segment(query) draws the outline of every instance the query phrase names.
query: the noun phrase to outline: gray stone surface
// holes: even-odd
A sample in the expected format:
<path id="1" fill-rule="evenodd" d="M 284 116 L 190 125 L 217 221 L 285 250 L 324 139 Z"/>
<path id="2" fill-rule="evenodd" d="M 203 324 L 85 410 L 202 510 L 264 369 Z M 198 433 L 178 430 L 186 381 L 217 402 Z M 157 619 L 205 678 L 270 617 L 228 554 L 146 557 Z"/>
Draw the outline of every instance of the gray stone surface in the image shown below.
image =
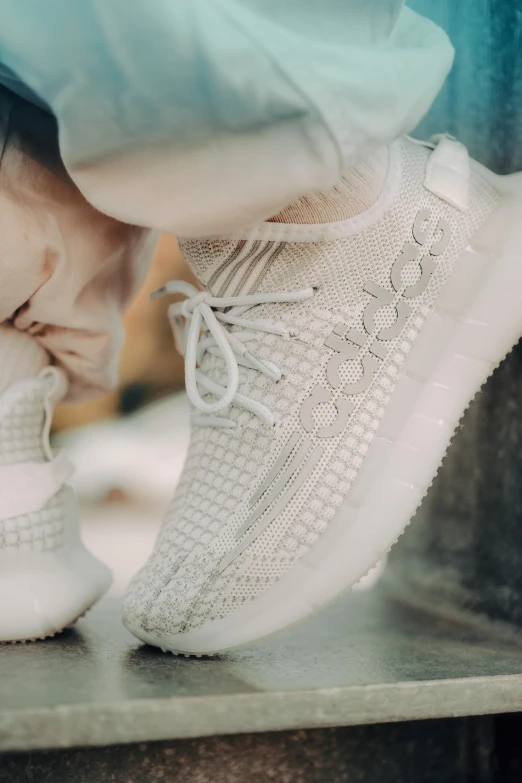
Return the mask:
<path id="1" fill-rule="evenodd" d="M 471 621 L 491 624 L 504 633 L 522 633 L 522 345 L 518 345 L 477 396 L 461 423 L 442 470 L 413 523 L 392 553 L 387 581 L 396 594 L 423 607 Z M 455 66 L 442 93 L 422 125 L 421 136 L 447 129 L 466 142 L 479 160 L 502 174 L 522 169 L 522 17 L 518 3 L 501 2 L 439 3 L 432 0 L 414 0 L 413 7 L 440 23 L 448 31 L 457 51 Z"/>
<path id="2" fill-rule="evenodd" d="M 377 591 L 349 595 L 307 622 L 256 645 L 212 659 L 182 659 L 139 644 L 120 624 L 118 601 L 106 599 L 64 636 L 36 644 L 0 646 L 0 750 L 59 748 L 302 728 L 311 728 L 522 711 L 522 658 L 520 645 L 498 641 L 480 632 L 402 608 Z"/>
<path id="3" fill-rule="evenodd" d="M 463 719 L 329 729 L 242 735 L 76 750 L 7 755 L 0 759 L 0 778 L 3 783 L 123 783 L 302 783 L 457 783 L 493 783 L 496 764 L 494 757 L 495 726 L 492 718 Z"/>

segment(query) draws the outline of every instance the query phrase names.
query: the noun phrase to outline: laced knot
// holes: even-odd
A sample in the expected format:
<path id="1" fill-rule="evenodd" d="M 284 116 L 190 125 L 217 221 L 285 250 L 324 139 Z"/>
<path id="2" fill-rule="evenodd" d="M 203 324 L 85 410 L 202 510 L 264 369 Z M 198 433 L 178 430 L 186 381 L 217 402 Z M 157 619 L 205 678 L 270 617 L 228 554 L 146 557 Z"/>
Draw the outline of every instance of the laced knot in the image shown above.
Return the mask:
<path id="1" fill-rule="evenodd" d="M 291 331 L 281 324 L 254 320 L 242 317 L 246 311 L 257 305 L 268 303 L 294 303 L 310 298 L 314 295 L 314 288 L 309 288 L 291 292 L 257 293 L 240 296 L 216 297 L 184 281 L 171 281 L 151 295 L 153 299 L 166 294 L 183 294 L 187 299 L 170 305 L 168 313 L 178 351 L 185 357 L 185 380 L 188 397 L 200 414 L 194 417 L 194 422 L 208 426 L 235 427 L 235 422 L 229 418 L 217 415 L 233 404 L 251 412 L 269 427 L 275 425 L 275 419 L 268 407 L 257 401 L 239 393 L 239 367 L 243 366 L 260 372 L 276 383 L 282 376 L 281 370 L 271 361 L 259 359 L 248 350 L 247 344 L 256 337 L 256 332 L 270 333 L 289 339 L 292 335 Z M 200 368 L 206 353 L 220 357 L 225 361 L 226 376 L 218 381 L 209 379 Z M 211 402 L 203 398 L 209 394 L 218 399 Z M 226 326 L 237 328 L 233 333 Z"/>

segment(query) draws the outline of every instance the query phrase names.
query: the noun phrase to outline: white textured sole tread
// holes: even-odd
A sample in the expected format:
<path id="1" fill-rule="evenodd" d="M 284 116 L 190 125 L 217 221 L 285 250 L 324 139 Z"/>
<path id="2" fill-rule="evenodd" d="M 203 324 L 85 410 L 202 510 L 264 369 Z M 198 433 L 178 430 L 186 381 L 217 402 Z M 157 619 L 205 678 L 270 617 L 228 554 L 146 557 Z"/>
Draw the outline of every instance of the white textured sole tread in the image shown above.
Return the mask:
<path id="1" fill-rule="evenodd" d="M 86 616 L 88 610 L 87 610 L 69 622 L 62 628 L 54 632 L 41 636 L 30 638 L 6 640 L 0 640 L 0 645 L 11 645 L 31 643 L 51 639 L 74 627 L 77 622 Z"/>
<path id="2" fill-rule="evenodd" d="M 84 548 L 77 538 L 59 550 L 46 552 L 0 551 L 0 643 L 11 643 L 41 640 L 49 638 L 71 626 L 84 615 L 106 591 L 111 581 L 110 571 Z"/>
<path id="3" fill-rule="evenodd" d="M 459 422 L 474 396 L 517 342 L 522 332 L 522 310 L 519 299 L 522 288 L 522 174 L 499 177 L 477 166 L 501 195 L 500 206 L 473 238 L 456 263 L 455 272 L 430 315 L 398 379 L 397 386 L 352 489 L 329 526 L 305 556 L 264 593 L 223 618 L 184 633 L 158 637 L 127 621 L 127 628 L 142 641 L 180 655 L 209 655 L 243 645 L 289 626 L 314 613 L 363 578 L 391 548 L 405 530 L 437 474 Z"/>

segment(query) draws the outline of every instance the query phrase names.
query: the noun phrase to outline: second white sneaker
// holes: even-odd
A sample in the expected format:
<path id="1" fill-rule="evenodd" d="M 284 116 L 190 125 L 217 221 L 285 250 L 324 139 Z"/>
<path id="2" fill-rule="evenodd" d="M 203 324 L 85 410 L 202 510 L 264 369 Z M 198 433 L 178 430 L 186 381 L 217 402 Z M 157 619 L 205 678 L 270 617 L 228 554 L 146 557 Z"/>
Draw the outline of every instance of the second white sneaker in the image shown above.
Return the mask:
<path id="1" fill-rule="evenodd" d="M 357 582 L 387 552 L 408 523 L 430 485 L 467 404 L 522 333 L 522 177 L 498 177 L 469 159 L 465 147 L 445 137 L 428 146 L 404 139 L 390 147 L 386 183 L 375 204 L 358 217 L 322 225 L 263 224 L 240 236 L 183 242 L 184 252 L 205 289 L 202 293 L 182 283 L 167 288 L 189 297 L 170 311 L 186 356 L 187 392 L 194 406 L 192 440 L 182 477 L 151 558 L 129 587 L 124 613 L 125 624 L 141 640 L 175 652 L 204 655 L 247 643 L 299 621 Z"/>
<path id="2" fill-rule="evenodd" d="M 74 490 L 66 483 L 73 469 L 62 451 L 54 455 L 50 448 L 48 437 L 53 405 L 62 397 L 66 387 L 64 375 L 56 368 L 47 368 L 36 377 L 16 382 L 0 396 L 0 643 L 33 640 L 51 636 L 73 623 L 103 595 L 112 580 L 109 570 L 86 550 L 80 538 L 78 526 L 78 512 Z"/>

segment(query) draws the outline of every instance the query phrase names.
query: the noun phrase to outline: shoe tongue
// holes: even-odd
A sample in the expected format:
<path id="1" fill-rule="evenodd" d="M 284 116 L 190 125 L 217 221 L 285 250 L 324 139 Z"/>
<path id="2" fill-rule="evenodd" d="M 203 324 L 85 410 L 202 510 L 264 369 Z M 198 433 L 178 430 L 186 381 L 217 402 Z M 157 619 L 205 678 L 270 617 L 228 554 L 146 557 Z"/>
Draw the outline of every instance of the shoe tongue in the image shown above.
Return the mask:
<path id="1" fill-rule="evenodd" d="M 183 253 L 202 287 L 215 296 L 237 296 L 262 291 L 272 290 L 268 283 L 269 272 L 277 257 L 281 252 L 283 246 L 280 242 L 264 241 L 194 239 L 180 241 Z"/>

